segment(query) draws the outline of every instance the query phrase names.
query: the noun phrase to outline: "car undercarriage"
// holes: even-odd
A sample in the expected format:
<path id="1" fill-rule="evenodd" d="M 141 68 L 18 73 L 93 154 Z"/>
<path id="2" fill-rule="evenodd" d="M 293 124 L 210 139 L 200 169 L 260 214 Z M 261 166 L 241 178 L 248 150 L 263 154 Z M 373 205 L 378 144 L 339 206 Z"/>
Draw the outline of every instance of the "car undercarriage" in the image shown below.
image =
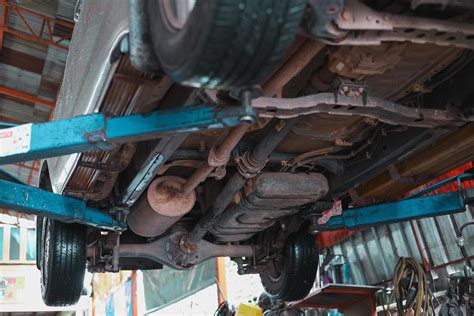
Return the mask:
<path id="1" fill-rule="evenodd" d="M 118 144 L 109 151 L 95 151 L 47 160 L 43 163 L 40 188 L 86 201 L 89 206 L 119 215 L 128 222 L 129 229 L 122 232 L 109 232 L 91 227 L 74 228 L 71 234 L 85 251 L 83 260 L 89 271 L 102 272 L 124 269 L 156 269 L 165 265 L 178 269 L 189 269 L 203 261 L 216 256 L 228 256 L 237 263 L 241 274 L 259 273 L 266 291 L 282 300 L 296 300 L 306 296 L 314 281 L 318 257 L 314 223 L 326 210 L 337 209 L 343 212 L 349 208 L 394 200 L 418 185 L 437 177 L 451 167 L 470 160 L 474 151 L 474 115 L 472 82 L 474 74 L 474 7 L 471 1 L 429 0 L 396 1 L 382 0 L 236 1 L 208 1 L 187 6 L 180 2 L 131 0 L 113 7 L 107 0 L 95 5 L 82 4 L 54 120 L 97 112 L 114 117 L 202 104 L 226 108 L 240 108 L 245 111 L 236 127 L 160 134 L 150 140 Z M 40 247 L 49 233 L 72 226 L 38 217 Z M 74 304 L 75 295 L 59 300 L 51 293 L 50 305 Z M 112 21 L 106 26 L 89 18 L 91 13 L 104 12 L 103 21 Z M 179 14 L 167 22 L 164 16 L 187 11 L 187 20 L 179 25 Z M 37 264 L 44 271 L 43 254 Z M 106 34 L 111 39 L 97 45 Z M 43 288 L 55 286 L 44 282 Z"/>

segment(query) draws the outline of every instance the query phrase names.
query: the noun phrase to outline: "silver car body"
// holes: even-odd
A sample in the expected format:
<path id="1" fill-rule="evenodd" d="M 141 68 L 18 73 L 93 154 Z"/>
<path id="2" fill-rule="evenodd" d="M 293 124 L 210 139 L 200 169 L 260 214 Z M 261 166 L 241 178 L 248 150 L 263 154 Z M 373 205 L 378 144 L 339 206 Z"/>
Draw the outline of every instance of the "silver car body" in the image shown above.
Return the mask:
<path id="1" fill-rule="evenodd" d="M 112 52 L 119 44 L 121 39 L 129 32 L 128 1 L 104 0 L 85 0 L 82 6 L 78 22 L 75 27 L 65 69 L 64 77 L 52 120 L 58 120 L 97 112 L 107 89 L 106 88 L 110 81 L 116 65 L 112 64 Z M 77 154 L 47 159 L 53 191 L 57 193 L 62 193 L 74 170 L 80 156 Z"/>

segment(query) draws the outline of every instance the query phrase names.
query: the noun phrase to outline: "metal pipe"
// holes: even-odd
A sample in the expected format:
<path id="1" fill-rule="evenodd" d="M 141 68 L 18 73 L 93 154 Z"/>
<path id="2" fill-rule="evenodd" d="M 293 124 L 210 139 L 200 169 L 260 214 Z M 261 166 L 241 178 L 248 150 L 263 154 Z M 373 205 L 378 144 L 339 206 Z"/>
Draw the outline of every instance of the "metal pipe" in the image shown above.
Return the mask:
<path id="1" fill-rule="evenodd" d="M 426 259 L 421 243 L 412 220 L 409 223 L 415 240 L 417 248 L 421 258 L 426 271 L 430 271 L 431 270 L 431 266 L 427 259 Z"/>
<path id="2" fill-rule="evenodd" d="M 247 179 L 247 175 L 243 175 L 239 168 L 239 172 L 235 172 L 226 184 L 215 200 L 211 207 L 198 222 L 197 224 L 190 233 L 187 239 L 187 242 L 192 243 L 196 243 L 200 241 L 209 230 L 230 203 L 235 195 L 239 192 L 244 185 Z M 290 131 L 298 119 L 293 119 L 285 121 L 281 120 L 274 121 L 269 132 L 267 134 L 250 153 L 248 161 L 252 163 L 252 166 L 258 167 L 260 164 L 260 170 L 264 165 L 266 160 L 271 153 L 280 143 Z"/>
<path id="3" fill-rule="evenodd" d="M 229 160 L 231 151 L 238 143 L 249 129 L 249 125 L 241 125 L 231 130 L 222 143 L 215 149 L 211 149 L 209 156 L 208 161 L 195 171 L 194 172 L 183 187 L 183 193 L 188 193 L 192 191 L 211 174 L 215 167 L 225 165 Z"/>
<path id="4" fill-rule="evenodd" d="M 303 44 L 301 48 L 289 58 L 277 72 L 263 85 L 262 90 L 263 96 L 271 97 L 275 95 L 292 79 L 301 72 L 304 67 L 325 47 L 324 43 L 312 40 L 310 40 Z M 224 141 L 215 151 L 214 156 L 217 161 L 225 160 L 224 163 L 216 165 L 207 163 L 194 172 L 183 188 L 183 192 L 187 193 L 195 189 L 199 184 L 205 180 L 214 169 L 214 167 L 224 165 L 227 163 L 230 153 L 249 129 L 250 125 L 242 125 L 235 128 L 229 133 Z"/>
<path id="5" fill-rule="evenodd" d="M 465 262 L 469 262 L 472 260 L 474 260 L 474 255 L 472 255 L 470 256 L 461 258 L 445 263 L 437 265 L 435 265 L 431 268 L 434 270 L 444 268 L 450 265 L 459 264 Z"/>
<path id="6" fill-rule="evenodd" d="M 120 257 L 123 258 L 129 257 L 136 258 L 146 258 L 178 269 L 189 268 L 210 258 L 217 257 L 254 257 L 261 248 L 249 245 L 216 245 L 205 241 L 201 241 L 197 250 L 190 259 L 192 260 L 188 262 L 189 265 L 183 266 L 175 261 L 170 259 L 170 249 L 168 248 L 170 240 L 174 240 L 172 235 L 151 242 L 143 244 L 121 244 L 119 249 Z"/>
<path id="7" fill-rule="evenodd" d="M 296 51 L 280 68 L 263 86 L 263 96 L 272 97 L 280 92 L 285 85 L 292 79 L 297 76 L 312 59 L 325 47 L 324 43 L 312 40 L 309 40 L 303 44 L 301 48 Z"/>
<path id="8" fill-rule="evenodd" d="M 461 236 L 462 238 L 462 231 L 457 224 L 455 216 L 453 214 L 449 214 L 449 219 L 457 236 Z M 468 257 L 467 249 L 466 248 L 463 244 L 460 244 L 458 245 L 461 253 L 465 258 Z M 472 266 L 469 260 L 466 260 L 466 264 L 471 268 L 472 268 Z M 461 188 L 458 189 L 462 189 L 462 186 Z"/>

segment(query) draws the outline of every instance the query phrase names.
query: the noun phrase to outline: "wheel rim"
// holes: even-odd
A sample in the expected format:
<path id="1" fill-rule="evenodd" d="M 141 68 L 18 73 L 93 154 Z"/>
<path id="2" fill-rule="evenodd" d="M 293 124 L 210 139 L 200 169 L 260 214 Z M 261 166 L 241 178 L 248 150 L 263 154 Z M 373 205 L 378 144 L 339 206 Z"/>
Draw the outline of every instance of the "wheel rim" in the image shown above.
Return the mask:
<path id="1" fill-rule="evenodd" d="M 284 269 L 284 263 L 280 260 L 281 261 L 272 260 L 268 270 L 267 273 L 267 274 L 269 278 L 272 282 L 278 282 L 282 276 Z"/>
<path id="2" fill-rule="evenodd" d="M 196 0 L 160 0 L 161 9 L 161 13 L 167 27 L 172 31 L 178 31 L 182 29 L 188 21 L 191 14 L 196 4 Z"/>

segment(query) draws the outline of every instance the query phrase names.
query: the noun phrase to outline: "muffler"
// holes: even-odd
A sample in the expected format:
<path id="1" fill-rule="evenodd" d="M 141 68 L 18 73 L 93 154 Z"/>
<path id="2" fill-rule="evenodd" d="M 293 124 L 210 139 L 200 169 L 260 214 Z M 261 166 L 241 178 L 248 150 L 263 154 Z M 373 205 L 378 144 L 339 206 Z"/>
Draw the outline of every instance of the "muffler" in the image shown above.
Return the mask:
<path id="1" fill-rule="evenodd" d="M 144 237 L 153 237 L 161 235 L 184 215 L 192 209 L 196 200 L 195 190 L 184 193 L 182 189 L 187 180 L 183 178 L 174 176 L 165 176 L 155 179 L 149 186 L 146 193 L 142 195 L 132 207 L 127 221 L 130 228 L 134 233 Z"/>

